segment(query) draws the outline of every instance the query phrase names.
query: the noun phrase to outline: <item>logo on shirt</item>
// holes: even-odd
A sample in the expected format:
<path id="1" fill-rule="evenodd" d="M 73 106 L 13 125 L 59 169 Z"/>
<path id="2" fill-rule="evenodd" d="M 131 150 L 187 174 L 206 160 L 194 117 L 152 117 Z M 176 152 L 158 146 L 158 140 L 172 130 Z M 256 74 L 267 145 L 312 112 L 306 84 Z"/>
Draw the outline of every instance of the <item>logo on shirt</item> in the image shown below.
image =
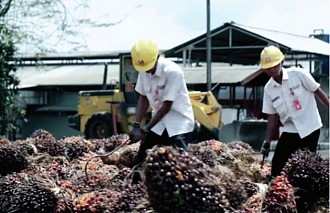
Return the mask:
<path id="1" fill-rule="evenodd" d="M 294 86 L 289 88 L 291 90 L 295 90 L 299 88 L 301 86 L 298 84 Z"/>

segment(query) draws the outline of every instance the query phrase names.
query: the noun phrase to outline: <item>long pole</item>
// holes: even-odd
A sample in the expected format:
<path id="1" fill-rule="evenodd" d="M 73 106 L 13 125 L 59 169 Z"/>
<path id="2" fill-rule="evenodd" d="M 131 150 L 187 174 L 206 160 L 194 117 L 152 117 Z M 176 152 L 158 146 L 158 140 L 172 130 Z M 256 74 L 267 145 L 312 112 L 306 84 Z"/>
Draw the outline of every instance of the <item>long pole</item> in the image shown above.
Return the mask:
<path id="1" fill-rule="evenodd" d="M 210 0 L 207 0 L 207 49 L 206 47 L 207 51 L 207 87 L 208 91 L 210 91 L 212 86 L 211 77 L 211 44 L 210 21 Z"/>

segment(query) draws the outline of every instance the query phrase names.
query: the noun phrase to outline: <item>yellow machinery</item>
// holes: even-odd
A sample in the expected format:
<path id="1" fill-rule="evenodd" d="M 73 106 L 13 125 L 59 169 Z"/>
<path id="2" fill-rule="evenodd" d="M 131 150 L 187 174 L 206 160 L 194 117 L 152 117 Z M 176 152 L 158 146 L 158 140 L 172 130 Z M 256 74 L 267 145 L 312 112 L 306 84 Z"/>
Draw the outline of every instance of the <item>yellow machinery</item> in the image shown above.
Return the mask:
<path id="1" fill-rule="evenodd" d="M 79 91 L 78 114 L 69 117 L 69 125 L 74 128 L 84 133 L 86 138 L 106 138 L 114 134 L 121 133 L 127 133 L 131 131 L 132 125 L 135 120 L 135 113 L 138 96 L 134 89 L 138 73 L 133 68 L 130 55 L 126 54 L 122 54 L 120 57 L 120 77 L 119 88 L 115 89 L 107 90 Z M 195 140 L 217 139 L 222 125 L 221 118 L 221 107 L 211 91 L 204 92 L 194 91 L 189 93 L 196 121 L 195 130 Z M 145 121 L 150 118 L 151 113 L 148 113 L 145 118 Z"/>

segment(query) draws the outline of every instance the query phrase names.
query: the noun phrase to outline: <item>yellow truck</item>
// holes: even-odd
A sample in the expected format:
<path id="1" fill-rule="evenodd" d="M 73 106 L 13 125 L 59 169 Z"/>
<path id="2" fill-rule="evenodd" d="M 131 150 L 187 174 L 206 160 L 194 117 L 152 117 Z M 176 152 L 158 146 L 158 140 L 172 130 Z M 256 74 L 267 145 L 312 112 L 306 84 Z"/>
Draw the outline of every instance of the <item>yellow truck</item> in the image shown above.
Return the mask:
<path id="1" fill-rule="evenodd" d="M 113 89 L 107 90 L 79 91 L 78 113 L 68 118 L 70 127 L 82 131 L 87 139 L 96 138 L 106 138 L 114 134 L 124 133 L 128 133 L 132 130 L 132 125 L 135 120 L 135 114 L 138 95 L 134 90 L 134 86 L 136 82 L 138 73 L 134 69 L 131 58 L 129 54 L 122 54 L 119 56 L 120 70 L 120 78 L 119 82 Z M 198 141 L 210 139 L 218 139 L 219 131 L 223 124 L 221 120 L 221 107 L 211 91 L 201 92 L 203 91 L 191 91 L 189 94 L 192 105 L 196 121 L 194 138 Z M 151 113 L 148 113 L 145 118 L 145 122 L 150 118 Z"/>

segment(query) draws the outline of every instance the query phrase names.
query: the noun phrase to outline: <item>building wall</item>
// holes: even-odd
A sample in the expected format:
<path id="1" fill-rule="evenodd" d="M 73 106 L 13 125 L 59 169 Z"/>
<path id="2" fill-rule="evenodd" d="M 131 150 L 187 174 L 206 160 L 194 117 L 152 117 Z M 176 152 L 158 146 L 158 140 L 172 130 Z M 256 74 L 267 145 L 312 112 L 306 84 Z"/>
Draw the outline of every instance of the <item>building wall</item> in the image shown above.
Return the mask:
<path id="1" fill-rule="evenodd" d="M 30 136 L 35 130 L 42 129 L 46 130 L 52 134 L 56 139 L 60 139 L 66 136 L 82 136 L 83 134 L 73 129 L 68 126 L 67 118 L 68 114 L 65 113 L 47 114 L 42 113 L 44 114 L 39 114 L 27 115 L 26 119 L 27 117 L 28 122 L 23 124 L 22 131 L 22 138 L 24 139 Z"/>
<path id="2" fill-rule="evenodd" d="M 68 116 L 76 113 L 77 109 L 78 97 L 78 91 L 63 91 L 59 88 L 57 91 L 44 89 L 43 91 L 44 95 L 40 99 L 40 92 L 34 91 L 22 91 L 21 94 L 22 102 L 26 103 L 25 104 L 26 112 L 26 122 L 22 123 L 22 128 L 20 132 L 20 138 L 24 139 L 30 136 L 35 130 L 39 129 L 43 129 L 51 132 L 56 139 L 59 139 L 66 136 L 73 136 L 82 135 L 82 133 L 71 128 L 68 124 Z M 39 97 L 37 102 L 31 100 L 35 100 L 34 95 Z"/>

